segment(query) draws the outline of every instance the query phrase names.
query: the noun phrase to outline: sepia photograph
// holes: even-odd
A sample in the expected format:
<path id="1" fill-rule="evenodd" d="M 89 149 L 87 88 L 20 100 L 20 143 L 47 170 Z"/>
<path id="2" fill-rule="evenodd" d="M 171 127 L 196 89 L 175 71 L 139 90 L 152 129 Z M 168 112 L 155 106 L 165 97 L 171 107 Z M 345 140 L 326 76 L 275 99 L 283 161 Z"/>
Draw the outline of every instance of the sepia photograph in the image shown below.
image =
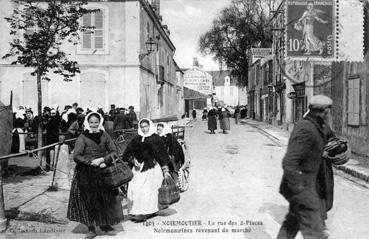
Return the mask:
<path id="1" fill-rule="evenodd" d="M 369 0 L 0 0 L 0 238 L 11 239 L 300 239 L 369 239 L 369 109 L 369 62 Z"/>

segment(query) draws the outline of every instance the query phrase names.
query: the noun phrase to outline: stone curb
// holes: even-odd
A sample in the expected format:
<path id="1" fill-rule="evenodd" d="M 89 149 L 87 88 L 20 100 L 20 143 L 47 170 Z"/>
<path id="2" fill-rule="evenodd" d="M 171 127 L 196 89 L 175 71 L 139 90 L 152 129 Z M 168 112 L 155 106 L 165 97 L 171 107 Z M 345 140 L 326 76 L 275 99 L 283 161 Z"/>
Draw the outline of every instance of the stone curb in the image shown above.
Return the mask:
<path id="1" fill-rule="evenodd" d="M 369 183 L 369 174 L 364 173 L 359 171 L 360 170 L 355 169 L 355 167 L 343 165 L 334 165 L 333 163 L 334 168 L 343 172 L 354 177 L 362 180 Z M 271 135 L 271 134 L 267 132 L 269 130 L 261 129 L 257 124 L 253 124 L 245 121 L 245 124 L 249 125 L 262 131 L 266 132 Z M 273 135 L 274 138 L 279 138 L 277 137 Z"/>
<path id="2" fill-rule="evenodd" d="M 333 165 L 334 167 L 335 168 L 346 173 L 347 174 L 365 181 L 369 183 L 369 175 L 368 175 L 364 173 L 360 172 L 357 170 L 349 166 L 341 165 Z"/>

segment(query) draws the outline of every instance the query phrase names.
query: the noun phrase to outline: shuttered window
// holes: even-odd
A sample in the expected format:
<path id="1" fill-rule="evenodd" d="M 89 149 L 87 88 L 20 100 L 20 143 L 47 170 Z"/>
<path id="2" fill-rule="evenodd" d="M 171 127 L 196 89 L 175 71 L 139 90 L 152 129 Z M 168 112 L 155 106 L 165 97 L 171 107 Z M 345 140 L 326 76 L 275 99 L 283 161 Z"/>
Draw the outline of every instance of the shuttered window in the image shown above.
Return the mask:
<path id="1" fill-rule="evenodd" d="M 88 50 L 95 49 L 100 50 L 104 48 L 104 12 L 101 10 L 98 12 L 84 15 L 82 19 L 83 23 L 83 26 L 89 27 L 94 26 L 93 33 L 92 33 L 88 30 L 82 34 L 82 49 L 84 50 Z"/>
<path id="2" fill-rule="evenodd" d="M 348 81 L 348 124 L 354 126 L 359 126 L 360 124 L 360 78 L 358 77 L 356 78 L 350 78 Z"/>

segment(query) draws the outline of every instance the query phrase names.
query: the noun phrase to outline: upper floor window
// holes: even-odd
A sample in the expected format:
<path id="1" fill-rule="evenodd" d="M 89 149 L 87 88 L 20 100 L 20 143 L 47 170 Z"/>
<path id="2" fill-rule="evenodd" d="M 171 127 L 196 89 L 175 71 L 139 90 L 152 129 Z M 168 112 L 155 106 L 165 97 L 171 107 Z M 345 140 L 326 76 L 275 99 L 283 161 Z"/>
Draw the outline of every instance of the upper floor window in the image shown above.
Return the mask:
<path id="1" fill-rule="evenodd" d="M 85 49 L 103 49 L 104 45 L 104 27 L 103 10 L 98 12 L 84 15 L 83 18 L 83 26 L 87 26 L 89 27 L 94 26 L 93 33 L 92 33 L 88 31 L 83 33 L 82 40 L 82 48 Z"/>
<path id="2" fill-rule="evenodd" d="M 108 19 L 108 8 L 104 8 L 99 11 L 94 13 L 86 14 L 82 17 L 81 21 L 81 25 L 88 27 L 92 27 L 95 28 L 91 30 L 87 30 L 81 34 L 81 43 L 78 47 L 78 53 L 83 54 L 106 54 L 108 49 Z"/>

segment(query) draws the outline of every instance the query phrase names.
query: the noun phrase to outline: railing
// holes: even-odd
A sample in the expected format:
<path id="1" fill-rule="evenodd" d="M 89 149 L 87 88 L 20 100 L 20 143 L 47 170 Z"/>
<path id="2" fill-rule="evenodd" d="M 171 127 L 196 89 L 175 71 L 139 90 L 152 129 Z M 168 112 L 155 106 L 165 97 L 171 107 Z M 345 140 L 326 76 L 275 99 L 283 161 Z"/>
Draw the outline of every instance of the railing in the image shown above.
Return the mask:
<path id="1" fill-rule="evenodd" d="M 76 140 L 76 138 L 72 138 L 74 139 L 70 139 L 62 141 L 61 141 L 57 143 L 52 144 L 44 146 L 43 147 L 31 150 L 26 150 L 23 152 L 12 154 L 7 155 L 3 156 L 0 156 L 0 162 L 5 159 L 6 159 L 23 156 L 36 153 L 36 152 L 60 145 L 64 143 L 67 143 L 72 142 Z"/>

